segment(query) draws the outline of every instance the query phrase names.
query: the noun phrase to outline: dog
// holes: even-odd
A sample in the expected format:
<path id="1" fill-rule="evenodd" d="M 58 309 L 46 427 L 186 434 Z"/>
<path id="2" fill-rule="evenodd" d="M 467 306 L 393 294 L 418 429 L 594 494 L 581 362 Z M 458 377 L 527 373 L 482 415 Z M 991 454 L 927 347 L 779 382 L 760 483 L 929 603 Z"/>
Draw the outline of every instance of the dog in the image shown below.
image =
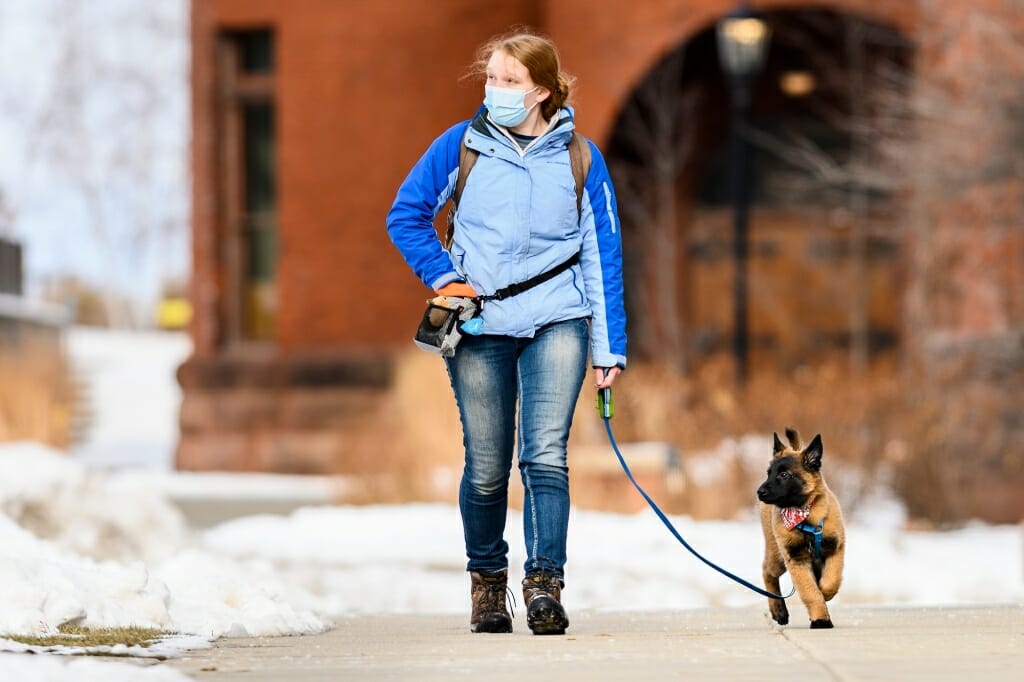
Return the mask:
<path id="1" fill-rule="evenodd" d="M 767 591 L 780 594 L 779 577 L 788 570 L 795 587 L 810 616 L 810 629 L 832 628 L 833 624 L 826 603 L 836 595 L 841 584 L 845 550 L 845 535 L 841 509 L 837 499 L 826 484 L 821 472 L 823 447 L 820 433 L 803 449 L 797 430 L 787 427 L 785 431 L 788 447 L 774 433 L 773 458 L 767 472 L 767 478 L 756 491 L 761 504 L 761 520 L 765 541 L 763 579 Z M 770 614 L 776 623 L 785 626 L 790 618 L 784 599 L 769 599 Z"/>

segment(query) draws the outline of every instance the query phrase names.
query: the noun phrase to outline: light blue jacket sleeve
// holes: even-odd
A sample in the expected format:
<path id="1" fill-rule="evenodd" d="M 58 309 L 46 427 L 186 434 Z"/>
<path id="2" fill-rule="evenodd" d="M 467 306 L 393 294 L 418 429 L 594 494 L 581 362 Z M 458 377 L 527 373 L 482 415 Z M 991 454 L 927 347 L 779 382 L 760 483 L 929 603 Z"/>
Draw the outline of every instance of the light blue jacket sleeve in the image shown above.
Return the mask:
<path id="1" fill-rule="evenodd" d="M 587 296 L 592 310 L 591 339 L 591 360 L 595 367 L 626 366 L 626 320 L 623 297 L 622 256 L 621 235 L 615 194 L 605 161 L 597 147 L 590 140 L 592 163 L 586 182 L 581 217 L 582 246 L 580 256 Z"/>
<path id="2" fill-rule="evenodd" d="M 470 121 L 463 121 L 449 129 L 434 141 L 412 169 L 399 188 L 393 204 L 387 216 L 387 229 L 390 238 L 414 272 L 428 288 L 437 289 L 460 278 L 448 254 L 437 237 L 433 223 L 434 218 L 451 196 L 457 180 L 460 144 Z"/>

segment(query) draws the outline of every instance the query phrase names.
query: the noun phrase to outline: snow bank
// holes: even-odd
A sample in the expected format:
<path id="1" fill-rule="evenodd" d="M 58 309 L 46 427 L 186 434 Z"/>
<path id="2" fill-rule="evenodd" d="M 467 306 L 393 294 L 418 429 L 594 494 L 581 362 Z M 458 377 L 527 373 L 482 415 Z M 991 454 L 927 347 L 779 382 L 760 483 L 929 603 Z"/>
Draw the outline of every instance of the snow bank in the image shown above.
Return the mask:
<path id="1" fill-rule="evenodd" d="M 94 627 L 145 626 L 206 637 L 278 635 L 322 632 L 328 625 L 311 611 L 295 604 L 314 604 L 314 599 L 285 584 L 269 569 L 258 570 L 209 552 L 194 549 L 180 513 L 161 497 L 146 488 L 130 489 L 122 483 L 111 487 L 107 475 L 90 471 L 57 452 L 36 444 L 0 445 L 0 605 L 0 634 L 41 634 L 54 632 L 61 624 L 71 623 Z"/>
<path id="2" fill-rule="evenodd" d="M 54 632 L 62 624 L 73 623 L 96 627 L 136 625 L 167 629 L 171 624 L 167 609 L 167 589 L 161 582 L 152 580 L 143 563 L 98 562 L 62 551 L 49 542 L 40 540 L 15 524 L 4 515 L 0 515 L 0 605 L 0 633 L 17 634 Z"/>
<path id="3" fill-rule="evenodd" d="M 0 653 L 0 679 L 22 682 L 39 681 L 56 682 L 186 682 L 193 679 L 170 666 L 148 667 L 127 663 L 102 661 L 91 658 L 74 658 L 43 656 L 26 656 Z"/>
<path id="4" fill-rule="evenodd" d="M 0 446 L 0 512 L 38 537 L 52 541 L 58 546 L 76 554 L 101 559 L 159 561 L 171 555 L 186 543 L 188 533 L 185 521 L 178 509 L 147 488 L 112 485 L 110 478 L 99 472 L 89 470 L 77 461 L 43 445 L 25 442 Z"/>

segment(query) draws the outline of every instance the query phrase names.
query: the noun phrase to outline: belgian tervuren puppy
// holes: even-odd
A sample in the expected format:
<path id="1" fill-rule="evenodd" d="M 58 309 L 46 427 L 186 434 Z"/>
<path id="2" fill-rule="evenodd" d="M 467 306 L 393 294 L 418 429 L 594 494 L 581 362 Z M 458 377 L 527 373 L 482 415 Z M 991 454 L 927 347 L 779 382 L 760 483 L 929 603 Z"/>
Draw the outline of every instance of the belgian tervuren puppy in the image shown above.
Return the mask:
<path id="1" fill-rule="evenodd" d="M 774 456 L 767 473 L 767 479 L 756 491 L 761 504 L 761 519 L 765 542 L 763 578 L 767 590 L 780 594 L 779 577 L 788 570 L 794 585 L 809 614 L 811 628 L 833 628 L 826 602 L 835 596 L 841 584 L 845 547 L 844 525 L 839 503 L 824 481 L 821 472 L 823 449 L 820 433 L 805 448 L 801 448 L 800 436 L 794 429 L 786 427 L 787 446 L 774 434 Z M 780 625 L 788 624 L 789 614 L 784 600 L 768 599 L 771 617 Z"/>

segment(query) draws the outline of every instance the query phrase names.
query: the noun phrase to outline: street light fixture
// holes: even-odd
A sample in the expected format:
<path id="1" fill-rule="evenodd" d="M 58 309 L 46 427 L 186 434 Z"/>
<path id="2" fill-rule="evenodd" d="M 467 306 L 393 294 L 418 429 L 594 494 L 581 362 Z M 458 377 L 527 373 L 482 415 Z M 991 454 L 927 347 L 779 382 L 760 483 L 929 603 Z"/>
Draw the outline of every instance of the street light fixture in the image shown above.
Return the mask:
<path id="1" fill-rule="evenodd" d="M 734 208 L 734 351 L 736 362 L 736 381 L 742 387 L 746 382 L 748 371 L 748 348 L 749 344 L 747 302 L 748 220 L 749 199 L 748 194 L 749 152 L 745 137 L 750 111 L 752 83 L 764 64 L 771 32 L 767 24 L 752 14 L 743 4 L 736 11 L 720 20 L 717 26 L 717 41 L 720 63 L 729 78 L 732 98 L 732 192 Z"/>

